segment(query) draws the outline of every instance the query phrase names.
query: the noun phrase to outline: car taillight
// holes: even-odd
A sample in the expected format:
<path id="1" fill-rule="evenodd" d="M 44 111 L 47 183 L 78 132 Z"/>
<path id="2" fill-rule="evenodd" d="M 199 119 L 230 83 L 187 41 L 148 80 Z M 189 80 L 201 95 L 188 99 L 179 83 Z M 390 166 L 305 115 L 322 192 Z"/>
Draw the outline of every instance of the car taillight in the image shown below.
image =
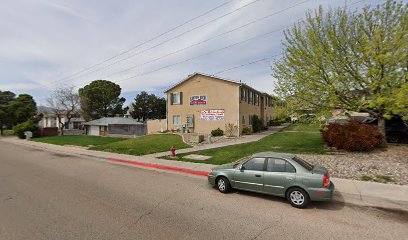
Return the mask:
<path id="1" fill-rule="evenodd" d="M 330 185 L 330 180 L 328 175 L 324 175 L 323 180 L 323 187 L 329 187 Z"/>

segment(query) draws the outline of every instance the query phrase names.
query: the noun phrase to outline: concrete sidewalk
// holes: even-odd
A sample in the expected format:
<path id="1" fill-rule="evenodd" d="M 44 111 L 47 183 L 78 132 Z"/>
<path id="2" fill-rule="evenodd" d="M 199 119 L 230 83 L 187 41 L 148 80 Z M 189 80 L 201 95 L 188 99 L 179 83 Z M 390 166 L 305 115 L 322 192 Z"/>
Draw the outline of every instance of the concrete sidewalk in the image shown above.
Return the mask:
<path id="1" fill-rule="evenodd" d="M 244 135 L 238 138 L 228 142 L 215 143 L 209 144 L 203 144 L 194 146 L 191 148 L 182 149 L 175 151 L 178 153 L 176 154 L 188 153 L 203 150 L 218 148 L 228 146 L 241 144 L 253 142 L 257 141 L 265 137 L 278 132 L 290 125 L 289 123 L 286 123 L 280 126 L 275 126 L 269 127 L 269 129 L 265 131 L 262 132 L 249 135 Z M 145 155 L 145 156 L 152 157 L 162 157 L 167 156 L 169 155 L 169 151 L 165 151 L 167 152 L 163 152 Z"/>
<path id="2" fill-rule="evenodd" d="M 408 185 L 402 186 L 398 185 L 369 182 L 345 179 L 331 178 L 336 190 L 334 197 L 335 201 L 362 206 L 366 206 L 389 209 L 408 211 Z M 53 152 L 82 156 L 93 157 L 99 160 L 113 162 L 121 164 L 138 166 L 139 167 L 160 166 L 155 168 L 164 170 L 181 169 L 192 171 L 208 172 L 216 165 L 197 163 L 185 162 L 161 159 L 150 156 L 136 156 L 89 150 L 79 147 L 68 147 L 10 138 L 0 138 L 1 141 Z"/>

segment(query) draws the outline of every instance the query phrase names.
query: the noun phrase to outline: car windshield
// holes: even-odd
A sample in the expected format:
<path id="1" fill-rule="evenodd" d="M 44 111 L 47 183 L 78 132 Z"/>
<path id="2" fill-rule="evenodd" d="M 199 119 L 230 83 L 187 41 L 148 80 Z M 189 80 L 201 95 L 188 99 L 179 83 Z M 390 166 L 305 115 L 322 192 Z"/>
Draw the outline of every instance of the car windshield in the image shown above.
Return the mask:
<path id="1" fill-rule="evenodd" d="M 296 157 L 293 157 L 293 160 L 300 165 L 309 171 L 311 171 L 314 167 L 313 165 L 300 158 Z"/>
<path id="2" fill-rule="evenodd" d="M 249 159 L 249 157 L 245 157 L 243 158 L 242 158 L 234 162 L 233 168 L 237 167 L 238 165 L 244 162 Z"/>

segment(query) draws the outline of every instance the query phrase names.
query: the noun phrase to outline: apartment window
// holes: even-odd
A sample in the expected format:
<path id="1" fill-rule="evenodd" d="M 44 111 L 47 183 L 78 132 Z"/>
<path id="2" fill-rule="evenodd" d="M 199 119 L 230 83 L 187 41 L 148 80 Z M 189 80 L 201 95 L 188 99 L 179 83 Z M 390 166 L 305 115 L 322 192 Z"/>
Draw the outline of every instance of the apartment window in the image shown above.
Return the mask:
<path id="1" fill-rule="evenodd" d="M 182 104 L 182 92 L 177 92 L 175 93 L 171 93 L 171 102 L 172 106 L 174 104 Z"/>
<path id="2" fill-rule="evenodd" d="M 173 115 L 173 125 L 181 125 L 181 119 L 180 115 Z"/>
<path id="3" fill-rule="evenodd" d="M 242 101 L 246 101 L 246 90 L 243 88 L 241 88 L 241 99 Z"/>
<path id="4" fill-rule="evenodd" d="M 245 124 L 245 116 L 242 116 L 242 124 Z"/>
<path id="5" fill-rule="evenodd" d="M 249 116 L 249 123 L 251 126 L 252 123 L 252 119 L 250 114 Z"/>

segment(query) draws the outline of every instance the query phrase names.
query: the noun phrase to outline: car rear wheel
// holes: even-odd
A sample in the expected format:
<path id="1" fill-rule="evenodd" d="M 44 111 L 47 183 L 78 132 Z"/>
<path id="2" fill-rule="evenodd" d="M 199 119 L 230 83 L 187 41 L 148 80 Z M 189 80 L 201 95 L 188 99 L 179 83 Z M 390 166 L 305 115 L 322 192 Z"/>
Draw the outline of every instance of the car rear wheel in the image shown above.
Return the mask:
<path id="1" fill-rule="evenodd" d="M 293 207 L 298 208 L 306 208 L 310 201 L 308 194 L 302 189 L 298 188 L 292 188 L 288 191 L 287 195 L 287 199 Z"/>
<path id="2" fill-rule="evenodd" d="M 222 193 L 228 193 L 231 189 L 231 187 L 229 182 L 227 178 L 223 177 L 219 177 L 216 182 L 217 184 L 217 189 Z"/>

